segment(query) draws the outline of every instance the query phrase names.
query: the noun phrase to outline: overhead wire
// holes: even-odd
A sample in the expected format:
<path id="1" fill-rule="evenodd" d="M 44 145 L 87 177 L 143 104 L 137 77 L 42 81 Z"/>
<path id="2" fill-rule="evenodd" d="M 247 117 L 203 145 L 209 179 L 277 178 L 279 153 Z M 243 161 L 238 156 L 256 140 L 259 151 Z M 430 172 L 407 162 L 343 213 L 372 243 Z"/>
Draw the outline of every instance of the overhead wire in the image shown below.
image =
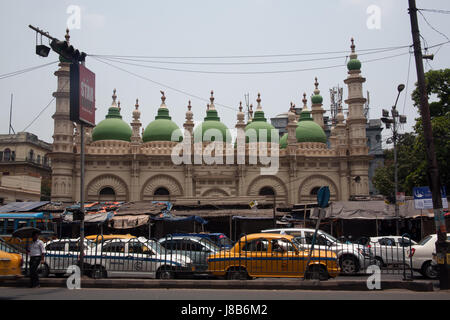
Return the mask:
<path id="1" fill-rule="evenodd" d="M 16 76 L 33 71 L 41 68 L 55 64 L 55 63 L 59 61 L 55 61 L 48 63 L 37 66 L 31 67 L 24 69 L 18 70 L 13 72 L 7 73 L 0 75 L 0 80 L 1 80 Z"/>

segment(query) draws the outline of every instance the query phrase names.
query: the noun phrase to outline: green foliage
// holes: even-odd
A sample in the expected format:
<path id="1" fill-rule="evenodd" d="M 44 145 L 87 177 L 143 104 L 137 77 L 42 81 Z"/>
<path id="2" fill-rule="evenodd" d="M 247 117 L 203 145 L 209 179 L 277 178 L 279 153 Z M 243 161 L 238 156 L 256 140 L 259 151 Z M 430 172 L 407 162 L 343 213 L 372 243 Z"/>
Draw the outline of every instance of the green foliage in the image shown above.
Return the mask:
<path id="1" fill-rule="evenodd" d="M 425 74 L 428 94 L 437 101 L 430 102 L 430 112 L 435 150 L 440 174 L 441 184 L 449 190 L 450 182 L 450 169 L 448 160 L 450 157 L 450 91 L 449 87 L 450 77 L 450 69 L 430 71 Z M 407 133 L 399 136 L 397 146 L 399 191 L 411 195 L 413 187 L 428 185 L 427 172 L 427 162 L 425 143 L 421 118 L 418 118 L 414 127 L 414 133 Z M 393 149 L 385 150 L 385 166 L 376 170 L 373 180 L 375 187 L 385 196 L 392 198 L 394 191 L 394 162 Z M 412 93 L 412 98 L 416 107 L 420 106 L 418 90 L 417 89 Z"/>

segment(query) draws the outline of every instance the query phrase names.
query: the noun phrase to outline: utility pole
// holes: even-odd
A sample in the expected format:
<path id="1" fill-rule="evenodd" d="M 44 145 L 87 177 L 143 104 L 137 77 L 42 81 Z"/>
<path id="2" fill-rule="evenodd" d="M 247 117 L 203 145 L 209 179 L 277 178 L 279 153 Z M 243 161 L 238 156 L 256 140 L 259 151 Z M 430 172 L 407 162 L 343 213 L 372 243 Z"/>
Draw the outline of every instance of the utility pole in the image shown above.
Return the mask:
<path id="1" fill-rule="evenodd" d="M 11 96 L 10 111 L 9 127 L 9 131 L 8 134 L 11 134 L 11 131 L 12 129 L 15 134 L 14 128 L 13 130 L 12 126 L 12 116 L 13 100 L 13 95 L 11 92 Z"/>
<path id="2" fill-rule="evenodd" d="M 448 244 L 446 241 L 446 229 L 441 196 L 441 187 L 438 166 L 435 151 L 428 100 L 428 95 L 426 89 L 425 77 L 423 65 L 423 59 L 420 40 L 420 33 L 418 24 L 416 0 L 409 0 L 409 11 L 415 58 L 418 81 L 418 89 L 420 97 L 420 110 L 424 134 L 426 154 L 428 163 L 428 168 L 427 173 L 429 184 L 432 194 L 434 212 L 434 216 L 437 235 L 436 250 L 440 276 L 440 289 L 450 289 L 449 266 L 449 261 L 447 261 Z"/>
<path id="3" fill-rule="evenodd" d="M 406 123 L 406 116 L 399 114 L 396 108 L 400 93 L 405 89 L 405 85 L 401 84 L 397 88 L 398 94 L 394 105 L 391 110 L 391 117 L 389 117 L 389 111 L 383 109 L 381 121 L 385 124 L 387 129 L 391 128 L 392 124 L 392 130 L 393 134 L 392 139 L 388 139 L 388 143 L 392 142 L 389 140 L 393 140 L 394 152 L 394 189 L 395 187 L 394 196 L 395 211 L 396 223 L 396 235 L 400 237 L 399 222 L 399 200 L 397 196 L 398 194 L 398 168 L 397 153 L 398 131 L 398 125 Z"/>

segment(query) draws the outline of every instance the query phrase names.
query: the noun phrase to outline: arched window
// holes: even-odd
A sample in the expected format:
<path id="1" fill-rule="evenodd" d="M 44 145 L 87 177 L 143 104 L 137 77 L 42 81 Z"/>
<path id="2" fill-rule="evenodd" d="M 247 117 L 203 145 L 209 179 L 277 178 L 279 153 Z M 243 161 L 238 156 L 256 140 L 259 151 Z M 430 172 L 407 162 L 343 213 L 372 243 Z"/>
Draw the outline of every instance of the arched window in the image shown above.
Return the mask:
<path id="1" fill-rule="evenodd" d="M 41 162 L 41 156 L 39 155 L 37 155 L 37 163 L 40 164 Z"/>
<path id="2" fill-rule="evenodd" d="M 99 193 L 99 201 L 115 201 L 116 195 L 114 189 L 110 187 L 106 187 L 102 189 L 101 189 Z"/>
<path id="3" fill-rule="evenodd" d="M 170 195 L 170 192 L 165 188 L 161 187 L 157 189 L 156 189 L 154 193 L 155 196 L 166 196 Z"/>
<path id="4" fill-rule="evenodd" d="M 275 192 L 273 188 L 268 186 L 261 188 L 259 192 L 259 195 L 262 196 L 271 196 L 275 195 Z"/>
<path id="5" fill-rule="evenodd" d="M 4 160 L 6 161 L 10 161 L 11 159 L 11 150 L 8 148 L 4 150 Z"/>
<path id="6" fill-rule="evenodd" d="M 27 160 L 31 161 L 34 161 L 34 151 L 31 149 L 29 152 L 29 159 Z"/>
<path id="7" fill-rule="evenodd" d="M 317 195 L 320 188 L 321 187 L 315 187 L 310 191 L 310 195 L 315 196 Z"/>

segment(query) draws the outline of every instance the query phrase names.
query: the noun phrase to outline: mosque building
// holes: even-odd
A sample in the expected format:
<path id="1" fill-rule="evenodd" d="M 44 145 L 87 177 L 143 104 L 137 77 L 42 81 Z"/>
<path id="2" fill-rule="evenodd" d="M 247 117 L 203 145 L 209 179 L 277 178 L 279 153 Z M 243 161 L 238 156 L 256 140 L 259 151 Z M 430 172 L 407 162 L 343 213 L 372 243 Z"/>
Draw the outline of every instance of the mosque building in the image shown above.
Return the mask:
<path id="1" fill-rule="evenodd" d="M 140 120 L 141 114 L 138 99 L 132 114 L 133 121 L 129 124 L 122 119 L 122 112 L 115 88 L 112 97 L 112 103 L 105 118 L 93 128 L 85 128 L 85 201 L 110 201 L 169 200 L 178 205 L 215 204 L 247 204 L 251 201 L 275 195 L 277 204 L 291 205 L 314 202 L 319 186 L 330 186 L 331 200 L 346 201 L 353 197 L 369 195 L 368 162 L 373 158 L 369 155 L 366 136 L 366 119 L 363 112 L 364 103 L 363 84 L 366 79 L 361 76 L 361 63 L 357 58 L 353 38 L 348 66 L 348 75 L 344 81 L 348 88 L 348 96 L 345 102 L 349 107 L 346 118 L 341 110 L 328 140 L 324 131 L 323 102 L 316 78 L 314 94 L 309 104 L 304 93 L 303 98 L 303 109 L 298 117 L 291 106 L 288 115 L 287 133 L 283 135 L 278 144 L 270 133 L 274 128 L 264 113 L 261 97 L 258 93 L 257 106 L 254 114 L 247 122 L 241 106 L 237 115 L 236 130 L 246 133 L 242 145 L 231 140 L 230 130 L 220 119 L 220 113 L 215 108 L 213 91 L 202 123 L 194 128 L 194 115 L 189 101 L 182 129 L 170 118 L 171 108 L 166 103 L 166 95 L 162 91 L 161 104 L 153 121 L 143 125 Z M 54 73 L 58 80 L 57 91 L 53 94 L 56 99 L 56 110 L 53 116 L 54 122 L 53 149 L 50 155 L 52 166 L 52 201 L 75 202 L 80 200 L 80 128 L 69 119 L 69 86 L 70 64 L 61 57 L 58 70 Z M 174 163 L 172 156 L 176 147 L 183 145 L 182 153 L 193 150 L 192 158 L 219 142 L 223 142 L 223 157 L 234 161 L 219 163 L 209 163 L 205 160 Z M 277 174 L 266 174 L 262 169 L 266 164 L 252 163 L 249 154 L 264 144 L 270 155 L 279 157 Z M 242 162 L 237 161 L 239 151 L 245 152 Z M 220 156 L 222 149 L 216 148 L 213 152 L 215 157 Z M 250 132 L 256 132 L 256 138 L 252 139 Z"/>

